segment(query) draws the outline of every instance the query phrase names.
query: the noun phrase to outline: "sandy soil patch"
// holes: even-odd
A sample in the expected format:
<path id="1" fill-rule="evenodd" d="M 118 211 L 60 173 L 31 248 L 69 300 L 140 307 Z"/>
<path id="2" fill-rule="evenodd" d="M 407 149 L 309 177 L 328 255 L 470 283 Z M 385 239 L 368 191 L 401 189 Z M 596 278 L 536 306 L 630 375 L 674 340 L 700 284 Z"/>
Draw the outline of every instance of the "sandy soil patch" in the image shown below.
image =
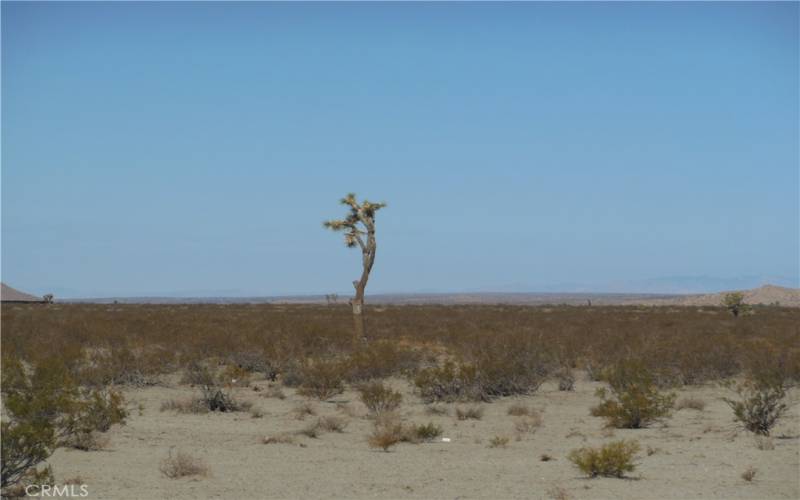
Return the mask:
<path id="1" fill-rule="evenodd" d="M 234 389 L 235 395 L 260 410 L 263 416 L 255 419 L 248 413 L 186 415 L 159 409 L 165 400 L 191 397 L 196 391 L 186 386 L 157 387 L 125 391 L 131 413 L 128 424 L 111 430 L 108 450 L 89 452 L 60 449 L 50 458 L 58 480 L 80 476 L 88 486 L 91 498 L 115 499 L 172 498 L 464 498 L 554 498 L 561 492 L 566 498 L 649 499 L 755 499 L 800 498 L 798 390 L 790 392 L 791 410 L 772 435 L 773 450 L 759 450 L 751 433 L 736 429 L 730 408 L 720 398 L 729 393 L 713 385 L 679 391 L 679 397 L 693 396 L 707 402 L 704 410 L 681 409 L 663 423 L 641 430 L 605 430 L 603 419 L 589 416 L 589 408 L 598 402 L 593 393 L 601 384 L 580 379 L 574 392 L 559 392 L 555 386 L 545 385 L 533 396 L 501 399 L 485 405 L 482 419 L 459 421 L 455 415 L 456 404 L 445 405 L 449 415 L 430 415 L 405 381 L 390 381 L 404 395 L 401 413 L 406 421 L 422 424 L 432 422 L 441 426 L 450 442 L 396 445 L 389 453 L 369 448 L 366 440 L 373 427 L 355 393 L 349 390 L 331 402 L 311 402 L 318 416 L 337 415 L 348 420 L 344 433 L 324 433 L 315 439 L 297 435 L 291 444 L 263 444 L 264 437 L 304 429 L 315 417 L 298 420 L 295 407 L 308 400 L 285 388 L 286 399 L 264 397 L 269 381 L 253 382 L 261 391 L 255 392 L 252 387 Z M 570 450 L 588 445 L 593 446 L 621 438 L 639 440 L 638 469 L 627 479 L 585 479 L 566 457 Z M 205 477 L 166 478 L 158 469 L 171 450 L 185 452 L 203 461 L 211 472 Z M 506 413 L 516 403 L 539 409 L 544 421 L 537 431 L 517 436 L 514 417 Z M 489 447 L 492 437 L 510 437 L 507 447 Z M 755 479 L 747 483 L 740 475 L 750 466 L 757 468 Z M 540 461 L 544 453 L 554 460 Z"/>

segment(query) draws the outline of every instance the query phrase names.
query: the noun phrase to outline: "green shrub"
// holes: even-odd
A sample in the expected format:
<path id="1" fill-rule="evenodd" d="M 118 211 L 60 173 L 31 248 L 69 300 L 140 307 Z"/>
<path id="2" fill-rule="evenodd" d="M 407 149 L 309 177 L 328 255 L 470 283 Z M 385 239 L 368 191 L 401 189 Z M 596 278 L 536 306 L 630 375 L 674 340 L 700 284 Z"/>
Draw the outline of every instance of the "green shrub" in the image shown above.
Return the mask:
<path id="1" fill-rule="evenodd" d="M 623 361 L 618 363 L 605 372 L 604 378 L 610 385 L 612 393 L 610 398 L 605 388 L 598 389 L 596 395 L 602 399 L 602 403 L 591 410 L 592 415 L 606 418 L 610 426 L 618 428 L 641 428 L 669 414 L 675 400 L 675 394 L 662 394 L 655 383 L 651 375 L 641 363 L 636 361 Z"/>
<path id="2" fill-rule="evenodd" d="M 360 398 L 372 415 L 378 415 L 385 412 L 392 411 L 399 407 L 402 401 L 402 395 L 398 392 L 392 390 L 380 382 L 372 382 L 358 387 Z"/>
<path id="3" fill-rule="evenodd" d="M 549 363 L 545 361 L 542 355 L 530 346 L 523 344 L 515 348 L 501 344 L 497 344 L 480 351 L 474 355 L 474 368 L 477 375 L 477 385 L 472 392 L 473 398 L 483 401 L 489 401 L 495 398 L 517 395 L 524 395 L 536 391 L 544 381 L 550 369 Z"/>
<path id="4" fill-rule="evenodd" d="M 736 420 L 743 424 L 746 429 L 756 434 L 768 436 L 772 428 L 788 409 L 788 405 L 783 401 L 786 393 L 782 380 L 775 378 L 765 377 L 760 379 L 754 379 L 750 378 L 732 388 L 740 395 L 738 400 L 723 398 L 726 403 L 733 409 Z"/>
<path id="5" fill-rule="evenodd" d="M 443 431 L 442 427 L 431 422 L 432 423 L 416 425 L 412 427 L 412 431 L 414 435 L 418 440 L 423 441 L 431 441 L 438 437 L 442 435 Z"/>
<path id="6" fill-rule="evenodd" d="M 511 349 L 506 350 L 495 347 L 487 351 L 479 351 L 470 357 L 472 361 L 456 363 L 449 360 L 442 365 L 421 370 L 415 375 L 414 382 L 421 396 L 426 402 L 439 401 L 451 402 L 461 400 L 490 401 L 498 397 L 525 394 L 535 391 L 545 379 L 547 371 L 546 364 L 524 349 L 519 350 Z"/>
<path id="7" fill-rule="evenodd" d="M 623 477 L 624 473 L 634 471 L 635 467 L 633 460 L 634 456 L 640 449 L 638 442 L 621 440 L 607 444 L 599 448 L 590 448 L 586 447 L 574 450 L 568 455 L 568 459 L 584 473 L 591 477 L 603 476 L 612 477 Z"/>
<path id="8" fill-rule="evenodd" d="M 3 360 L 2 383 L 2 394 L 5 413 L 2 424 L 2 461 L 0 474 L 3 488 L 34 478 L 40 479 L 47 475 L 47 471 L 37 471 L 36 466 L 47 459 L 58 446 L 70 446 L 79 442 L 86 442 L 86 437 L 107 430 L 115 423 L 123 423 L 126 416 L 121 395 L 115 392 L 78 388 L 65 365 L 57 360 L 52 359 L 41 362 L 28 373 L 22 363 L 18 359 L 7 357 Z"/>

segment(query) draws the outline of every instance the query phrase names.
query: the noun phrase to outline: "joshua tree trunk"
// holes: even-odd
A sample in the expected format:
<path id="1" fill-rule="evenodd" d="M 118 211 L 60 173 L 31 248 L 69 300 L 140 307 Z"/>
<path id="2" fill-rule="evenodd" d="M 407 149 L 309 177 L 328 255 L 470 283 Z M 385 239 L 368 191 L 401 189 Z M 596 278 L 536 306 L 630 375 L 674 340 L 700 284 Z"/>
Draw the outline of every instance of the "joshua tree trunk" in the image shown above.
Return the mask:
<path id="1" fill-rule="evenodd" d="M 360 205 L 353 194 L 349 194 L 340 202 L 350 207 L 350 212 L 345 219 L 324 222 L 325 227 L 337 231 L 345 231 L 345 242 L 348 247 L 360 247 L 362 254 L 362 273 L 360 279 L 352 282 L 355 289 L 355 295 L 350 302 L 353 310 L 354 324 L 354 345 L 366 340 L 366 330 L 364 316 L 364 299 L 366 286 L 374 263 L 376 248 L 374 217 L 376 211 L 386 205 L 382 203 L 371 203 L 365 199 Z"/>
<path id="2" fill-rule="evenodd" d="M 374 261 L 375 257 L 376 244 L 373 223 L 367 224 L 367 240 L 365 244 L 361 241 L 362 245 L 362 260 L 363 268 L 361 276 L 359 280 L 352 282 L 355 289 L 355 296 L 351 301 L 354 319 L 354 343 L 361 341 L 366 341 L 366 329 L 363 311 L 365 290 Z"/>

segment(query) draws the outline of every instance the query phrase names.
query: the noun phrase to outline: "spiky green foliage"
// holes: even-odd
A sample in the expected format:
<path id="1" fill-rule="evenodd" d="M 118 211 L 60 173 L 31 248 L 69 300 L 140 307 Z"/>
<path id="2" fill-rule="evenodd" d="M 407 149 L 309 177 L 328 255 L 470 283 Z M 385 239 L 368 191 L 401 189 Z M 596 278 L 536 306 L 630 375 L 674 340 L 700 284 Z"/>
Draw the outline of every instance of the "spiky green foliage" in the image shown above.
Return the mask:
<path id="1" fill-rule="evenodd" d="M 747 314 L 751 310 L 749 305 L 744 302 L 744 294 L 740 292 L 732 292 L 724 295 L 722 301 L 722 305 L 726 307 L 733 316 L 737 317 L 741 314 Z"/>
<path id="2" fill-rule="evenodd" d="M 364 251 L 368 251 L 369 245 L 363 238 L 369 235 L 370 231 L 374 231 L 374 219 L 377 211 L 387 206 L 385 203 L 374 203 L 365 199 L 359 204 L 354 193 L 350 193 L 340 200 L 340 203 L 349 207 L 349 211 L 345 218 L 325 221 L 323 226 L 334 231 L 343 231 L 345 234 L 345 244 L 351 248 L 358 246 Z"/>

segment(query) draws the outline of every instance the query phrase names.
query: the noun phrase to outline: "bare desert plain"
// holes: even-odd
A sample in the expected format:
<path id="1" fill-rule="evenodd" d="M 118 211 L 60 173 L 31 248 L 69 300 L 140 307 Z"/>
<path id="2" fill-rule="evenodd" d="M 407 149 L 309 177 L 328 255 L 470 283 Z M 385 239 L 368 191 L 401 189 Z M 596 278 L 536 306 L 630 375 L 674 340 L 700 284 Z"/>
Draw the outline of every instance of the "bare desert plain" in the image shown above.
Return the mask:
<path id="1" fill-rule="evenodd" d="M 792 410 L 773 432 L 774 449 L 760 450 L 753 435 L 736 427 L 729 407 L 720 399 L 728 393 L 712 384 L 679 390 L 679 398 L 694 397 L 706 403 L 704 410 L 683 409 L 648 429 L 607 429 L 602 418 L 589 416 L 589 408 L 597 402 L 593 391 L 602 384 L 579 377 L 574 391 L 561 391 L 548 382 L 534 396 L 505 398 L 479 406 L 485 410 L 480 420 L 457 420 L 455 409 L 475 404 L 438 404 L 447 414 L 431 415 L 406 382 L 395 379 L 390 383 L 403 394 L 402 417 L 409 422 L 439 424 L 451 442 L 401 443 L 386 452 L 368 447 L 367 439 L 374 426 L 356 393 L 350 390 L 326 402 L 312 402 L 313 414 L 300 419 L 296 409 L 310 401 L 290 389 L 282 389 L 286 399 L 266 396 L 270 381 L 254 381 L 249 388 L 235 388 L 235 394 L 264 413 L 259 419 L 247 413 L 213 413 L 189 415 L 159 410 L 164 401 L 194 396 L 193 389 L 176 385 L 125 391 L 131 413 L 127 424 L 110 430 L 108 449 L 93 452 L 59 449 L 50 462 L 62 480 L 79 477 L 87 484 L 93 498 L 121 499 L 164 498 L 407 498 L 462 499 L 495 498 L 678 499 L 701 498 L 736 499 L 800 498 L 798 391 L 791 391 Z M 635 439 L 641 444 L 636 471 L 627 478 L 586 478 L 565 458 L 571 449 L 594 446 L 617 439 Z M 202 460 L 209 468 L 208 476 L 168 479 L 159 470 L 159 463 L 172 451 L 182 451 Z M 291 443 L 264 444 L 264 438 L 304 430 L 320 416 L 337 416 L 347 423 L 342 432 L 322 432 L 317 438 L 296 435 Z M 542 414 L 541 426 L 521 435 L 514 427 L 518 418 L 506 413 L 514 405 L 525 405 Z M 508 445 L 493 448 L 489 443 L 494 436 L 509 437 Z M 751 466 L 758 470 L 750 483 L 740 475 Z"/>

